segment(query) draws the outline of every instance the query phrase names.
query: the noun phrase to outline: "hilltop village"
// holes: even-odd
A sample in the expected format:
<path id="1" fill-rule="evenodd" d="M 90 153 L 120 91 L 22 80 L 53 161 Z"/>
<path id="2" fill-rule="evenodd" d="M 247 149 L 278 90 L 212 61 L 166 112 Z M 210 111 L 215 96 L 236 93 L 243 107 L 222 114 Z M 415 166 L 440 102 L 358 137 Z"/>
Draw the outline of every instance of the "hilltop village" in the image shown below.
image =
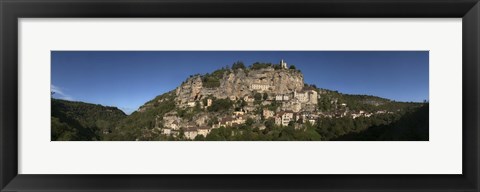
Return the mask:
<path id="1" fill-rule="evenodd" d="M 329 96 L 329 91 L 317 88 L 313 85 L 304 84 L 303 75 L 294 65 L 289 66 L 283 59 L 277 64 L 255 63 L 248 68 L 241 63 L 236 63 L 231 68 L 225 68 L 216 71 L 211 74 L 199 75 L 193 75 L 167 97 L 154 101 L 159 103 L 173 100 L 175 104 L 175 109 L 167 112 L 155 118 L 154 130 L 166 136 L 175 137 L 181 136 L 188 140 L 194 140 L 197 136 L 206 137 L 214 129 L 221 128 L 236 127 L 244 125 L 261 130 L 273 125 L 278 126 L 291 126 L 298 130 L 307 125 L 315 125 L 320 118 L 335 118 L 348 117 L 353 119 L 361 117 L 369 117 L 376 114 L 384 114 L 393 113 L 392 111 L 382 110 L 369 111 L 361 110 L 351 110 L 346 103 L 341 103 L 337 98 L 322 98 Z M 149 103 L 138 109 L 140 113 L 155 105 L 155 103 Z M 320 101 L 329 105 L 330 109 L 323 111 L 319 105 Z M 371 105 L 381 105 L 382 102 L 374 101 Z"/>
<path id="2" fill-rule="evenodd" d="M 350 141 L 373 140 L 390 141 L 394 140 L 429 141 L 429 102 L 400 102 L 369 95 L 344 94 L 337 91 L 319 88 L 314 85 L 305 83 L 303 73 L 294 65 L 281 60 L 277 63 L 266 63 L 256 62 L 246 66 L 239 61 L 216 70 L 210 73 L 191 75 L 177 87 L 148 101 L 129 116 L 116 107 L 51 98 L 51 140 L 56 141 L 333 141 Z"/>

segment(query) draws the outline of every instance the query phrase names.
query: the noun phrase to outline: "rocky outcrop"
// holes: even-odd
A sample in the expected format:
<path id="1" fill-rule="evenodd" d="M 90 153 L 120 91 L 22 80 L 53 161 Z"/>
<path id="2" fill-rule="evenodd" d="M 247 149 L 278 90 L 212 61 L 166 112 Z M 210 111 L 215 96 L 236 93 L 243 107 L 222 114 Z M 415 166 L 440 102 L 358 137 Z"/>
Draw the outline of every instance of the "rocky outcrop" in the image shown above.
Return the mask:
<path id="1" fill-rule="evenodd" d="M 304 81 L 302 73 L 296 70 L 290 69 L 278 69 L 276 70 L 272 67 L 255 70 L 249 69 L 243 70 L 245 69 L 227 70 L 225 71 L 218 87 L 208 88 L 203 86 L 203 76 L 199 75 L 193 76 L 189 78 L 180 86 L 176 90 L 176 103 L 181 106 L 185 106 L 190 102 L 194 102 L 200 100 L 205 97 L 210 95 L 217 98 L 228 98 L 232 97 L 237 99 L 242 98 L 246 95 L 252 95 L 256 92 L 270 94 L 268 95 L 284 94 L 302 90 L 304 85 Z"/>
<path id="2" fill-rule="evenodd" d="M 203 88 L 201 76 L 195 76 L 189 78 L 189 79 L 176 89 L 176 99 L 177 103 L 181 104 L 185 104 L 189 102 L 190 101 L 195 101 L 200 99 L 200 97 L 204 94 L 201 94 Z"/>

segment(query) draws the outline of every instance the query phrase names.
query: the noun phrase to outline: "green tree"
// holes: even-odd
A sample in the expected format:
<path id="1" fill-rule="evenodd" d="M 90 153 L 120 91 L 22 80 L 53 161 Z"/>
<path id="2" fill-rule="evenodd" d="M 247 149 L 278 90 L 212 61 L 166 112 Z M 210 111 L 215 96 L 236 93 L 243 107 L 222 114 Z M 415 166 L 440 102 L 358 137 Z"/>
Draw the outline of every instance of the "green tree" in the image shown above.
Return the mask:
<path id="1" fill-rule="evenodd" d="M 271 66 L 273 65 L 270 63 L 264 63 L 257 62 L 253 63 L 250 67 L 250 69 L 255 70 L 266 68 L 270 67 Z"/>
<path id="2" fill-rule="evenodd" d="M 268 98 L 268 94 L 267 93 L 263 93 L 263 100 L 267 100 Z"/>
<path id="3" fill-rule="evenodd" d="M 121 120 L 127 117 L 125 113 L 117 108 L 81 102 L 69 101 L 57 99 L 51 99 L 51 140 L 77 140 L 81 141 L 104 140 L 106 136 L 112 129 L 118 125 Z"/>
<path id="4" fill-rule="evenodd" d="M 248 127 L 250 127 L 255 123 L 254 119 L 250 118 L 247 118 L 246 123 L 245 121 L 245 125 Z"/>
<path id="5" fill-rule="evenodd" d="M 267 130 L 273 130 L 275 127 L 276 126 L 275 123 L 274 119 L 270 118 L 271 119 L 267 119 L 265 122 L 266 131 Z"/>
<path id="6" fill-rule="evenodd" d="M 208 109 L 208 111 L 213 112 L 218 112 L 227 111 L 233 108 L 233 102 L 229 99 L 217 99 L 213 101 L 212 100 L 212 104 Z"/>
<path id="7" fill-rule="evenodd" d="M 239 61 L 235 62 L 232 66 L 232 70 L 241 69 L 245 70 L 246 68 L 243 62 L 242 61 Z"/>
<path id="8" fill-rule="evenodd" d="M 282 69 L 281 65 L 279 64 L 275 65 L 273 65 L 273 66 L 275 70 L 279 70 Z"/>
<path id="9" fill-rule="evenodd" d="M 262 94 L 260 93 L 255 93 L 254 95 L 254 99 L 257 101 L 261 101 L 262 99 Z"/>
<path id="10" fill-rule="evenodd" d="M 193 139 L 196 141 L 204 141 L 205 139 L 206 138 L 202 135 L 198 135 Z"/>

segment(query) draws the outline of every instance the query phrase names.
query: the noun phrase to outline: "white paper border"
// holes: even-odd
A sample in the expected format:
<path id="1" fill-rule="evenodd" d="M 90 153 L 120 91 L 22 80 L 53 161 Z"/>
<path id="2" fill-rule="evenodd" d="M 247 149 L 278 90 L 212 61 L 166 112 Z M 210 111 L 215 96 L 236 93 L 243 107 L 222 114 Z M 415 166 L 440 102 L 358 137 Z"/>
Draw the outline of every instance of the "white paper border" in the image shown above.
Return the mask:
<path id="1" fill-rule="evenodd" d="M 453 174 L 462 174 L 462 161 L 462 31 L 461 19 L 257 19 L 38 19 L 24 18 L 19 21 L 19 174 L 221 174 Z M 50 50 L 430 50 L 430 141 L 426 142 L 50 142 Z"/>

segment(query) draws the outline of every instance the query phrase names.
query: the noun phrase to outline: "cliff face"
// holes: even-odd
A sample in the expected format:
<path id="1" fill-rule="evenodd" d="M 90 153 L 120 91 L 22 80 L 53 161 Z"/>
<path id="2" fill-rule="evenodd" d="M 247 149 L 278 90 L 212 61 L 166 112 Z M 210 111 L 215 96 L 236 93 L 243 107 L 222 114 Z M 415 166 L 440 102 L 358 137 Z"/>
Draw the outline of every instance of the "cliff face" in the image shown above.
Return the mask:
<path id="1" fill-rule="evenodd" d="M 219 78 L 219 86 L 215 87 L 208 87 L 204 86 L 204 76 L 197 75 L 189 78 L 180 86 L 176 90 L 176 101 L 180 106 L 188 104 L 190 102 L 194 102 L 210 95 L 214 97 L 224 99 L 222 98 L 232 97 L 241 98 L 247 95 L 252 95 L 253 92 L 266 93 L 272 96 L 279 94 L 286 94 L 295 91 L 301 91 L 304 85 L 304 81 L 302 73 L 296 70 L 290 69 L 278 69 L 276 70 L 271 67 L 254 70 L 249 69 L 245 70 L 244 69 L 228 70 L 223 73 L 223 77 Z"/>
<path id="2" fill-rule="evenodd" d="M 395 123 L 389 126 L 389 132 L 385 132 L 385 125 L 397 121 L 400 116 L 425 104 L 408 102 L 409 103 L 395 102 L 379 97 L 364 95 L 350 95 L 318 88 L 314 85 L 305 85 L 302 73 L 294 68 L 288 70 L 283 60 L 280 65 L 263 64 L 254 63 L 248 68 L 237 63 L 230 69 L 223 68 L 203 75 L 193 75 L 174 90 L 162 94 L 147 102 L 135 112 L 128 116 L 116 108 L 76 102 L 63 101 L 52 99 L 52 140 L 186 140 L 329 140 L 334 139 L 347 140 L 351 137 L 338 137 L 353 132 L 352 140 L 361 140 L 365 134 L 355 134 L 373 126 L 374 131 L 368 131 L 368 135 L 374 134 L 373 140 L 428 140 L 428 105 L 422 113 L 413 113 L 405 119 L 405 123 Z M 331 129 L 325 129 L 339 123 L 343 126 L 335 126 Z M 284 127 L 287 132 L 278 134 Z M 296 130 L 296 134 L 290 134 L 292 129 Z M 222 127 L 226 129 L 216 130 Z"/>

